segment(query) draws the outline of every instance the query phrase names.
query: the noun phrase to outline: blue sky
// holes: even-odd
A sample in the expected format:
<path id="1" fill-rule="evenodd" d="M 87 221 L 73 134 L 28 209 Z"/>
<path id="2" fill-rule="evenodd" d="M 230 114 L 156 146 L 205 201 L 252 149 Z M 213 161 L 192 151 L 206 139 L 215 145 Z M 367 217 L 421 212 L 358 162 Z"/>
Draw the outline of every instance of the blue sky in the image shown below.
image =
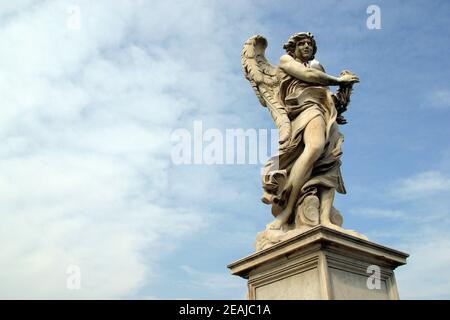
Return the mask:
<path id="1" fill-rule="evenodd" d="M 343 68 L 357 73 L 362 81 L 355 88 L 347 117 L 349 124 L 341 127 L 345 137 L 342 169 L 348 194 L 337 196 L 335 204 L 344 216 L 344 227 L 366 234 L 371 240 L 412 254 L 407 264 L 395 272 L 402 299 L 450 299 L 450 144 L 449 33 L 449 1 L 244 1 L 237 3 L 226 1 L 21 1 L 0 3 L 0 91 L 2 96 L 0 123 L 0 197 L 0 270 L 0 298 L 243 299 L 246 291 L 245 280 L 230 276 L 225 265 L 254 251 L 255 236 L 271 219 L 270 208 L 261 203 L 260 165 L 174 165 L 171 159 L 171 133 L 178 128 L 192 129 L 194 121 L 202 121 L 204 128 L 215 128 L 223 132 L 229 128 L 274 128 L 269 113 L 259 105 L 241 70 L 240 57 L 243 42 L 256 33 L 268 38 L 267 58 L 275 64 L 283 53 L 282 45 L 293 32 L 313 31 L 319 48 L 316 57 L 330 74 L 337 75 Z M 374 4 L 381 8 L 381 30 L 368 30 L 366 7 Z M 76 265 L 81 269 L 81 290 L 67 290 L 67 266 Z M 80 12 L 79 29 L 70 24 L 74 6 Z"/>

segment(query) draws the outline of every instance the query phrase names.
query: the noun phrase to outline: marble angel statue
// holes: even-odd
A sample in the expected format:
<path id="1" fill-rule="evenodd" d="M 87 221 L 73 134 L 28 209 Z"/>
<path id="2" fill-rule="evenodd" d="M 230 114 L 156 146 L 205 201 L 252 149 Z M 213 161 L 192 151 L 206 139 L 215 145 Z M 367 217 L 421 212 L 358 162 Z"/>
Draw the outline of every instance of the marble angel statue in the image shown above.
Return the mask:
<path id="1" fill-rule="evenodd" d="M 343 221 L 341 214 L 333 206 L 335 192 L 346 193 L 340 169 L 341 145 L 344 139 L 337 126 L 347 123 L 342 114 L 347 109 L 353 84 L 359 82 L 359 77 L 348 71 L 343 71 L 338 78 L 327 74 L 319 62 L 314 59 L 317 49 L 314 37 L 309 31 L 292 35 L 284 46 L 286 54 L 281 57 L 278 67 L 271 65 L 264 56 L 268 41 L 261 35 L 253 36 L 245 42 L 242 54 L 242 63 L 245 76 L 250 82 L 261 104 L 268 109 L 279 131 L 279 149 L 277 155 L 269 159 L 263 170 L 263 202 L 272 205 L 272 213 L 275 218 L 257 238 L 257 251 L 284 239 L 283 235 L 294 230 L 300 232 L 319 225 L 342 230 L 341 226 Z M 339 86 L 337 92 L 332 92 L 328 86 Z"/>

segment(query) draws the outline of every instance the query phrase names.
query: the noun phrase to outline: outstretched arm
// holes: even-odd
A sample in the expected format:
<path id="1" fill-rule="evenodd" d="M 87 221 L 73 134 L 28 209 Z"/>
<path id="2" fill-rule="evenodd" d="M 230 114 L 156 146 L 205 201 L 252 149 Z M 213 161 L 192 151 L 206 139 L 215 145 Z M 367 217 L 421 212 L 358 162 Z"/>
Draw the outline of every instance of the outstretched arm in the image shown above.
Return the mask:
<path id="1" fill-rule="evenodd" d="M 357 82 L 359 79 L 351 79 L 348 77 L 335 77 L 330 75 L 315 68 L 309 68 L 297 61 L 292 57 L 288 55 L 283 55 L 280 59 L 280 64 L 279 66 L 283 71 L 292 76 L 308 83 L 321 85 L 326 86 L 334 86 L 343 84 L 347 82 Z"/>

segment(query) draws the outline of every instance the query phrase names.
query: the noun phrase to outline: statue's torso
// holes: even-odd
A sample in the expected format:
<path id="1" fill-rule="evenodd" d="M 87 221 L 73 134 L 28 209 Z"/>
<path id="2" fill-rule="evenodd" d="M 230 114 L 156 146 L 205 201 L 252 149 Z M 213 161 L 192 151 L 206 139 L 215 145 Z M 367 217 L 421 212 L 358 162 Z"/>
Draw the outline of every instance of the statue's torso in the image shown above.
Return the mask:
<path id="1" fill-rule="evenodd" d="M 332 93 L 327 86 L 314 85 L 301 80 L 286 73 L 280 68 L 280 76 L 281 80 L 280 85 L 279 97 L 281 101 L 285 106 L 289 116 L 291 119 L 310 107 L 314 105 L 323 108 L 330 108 L 330 96 Z"/>

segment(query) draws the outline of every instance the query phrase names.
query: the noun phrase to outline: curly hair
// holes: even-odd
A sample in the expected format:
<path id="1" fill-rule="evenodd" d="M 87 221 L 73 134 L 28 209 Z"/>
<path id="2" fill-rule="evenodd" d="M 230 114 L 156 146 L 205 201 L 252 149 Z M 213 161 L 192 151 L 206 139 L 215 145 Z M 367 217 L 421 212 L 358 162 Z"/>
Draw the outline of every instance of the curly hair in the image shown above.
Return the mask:
<path id="1" fill-rule="evenodd" d="M 311 40 L 313 47 L 313 53 L 310 59 L 311 60 L 313 60 L 315 55 L 317 51 L 317 47 L 316 42 L 312 33 L 310 32 L 298 32 L 300 33 L 296 33 L 289 38 L 287 43 L 284 44 L 283 49 L 285 49 L 287 54 L 295 58 L 295 49 L 297 42 L 301 40 L 302 39 L 307 38 Z"/>

